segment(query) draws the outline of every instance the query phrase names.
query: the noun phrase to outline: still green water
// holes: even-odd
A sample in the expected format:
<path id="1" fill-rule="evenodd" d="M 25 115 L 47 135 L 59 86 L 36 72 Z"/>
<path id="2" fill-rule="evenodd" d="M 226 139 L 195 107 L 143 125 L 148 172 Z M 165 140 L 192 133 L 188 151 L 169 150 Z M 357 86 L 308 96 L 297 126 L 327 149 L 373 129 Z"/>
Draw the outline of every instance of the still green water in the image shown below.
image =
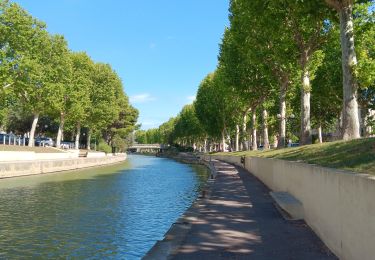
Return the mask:
<path id="1" fill-rule="evenodd" d="M 153 245 L 157 240 L 161 240 L 164 234 L 175 221 L 191 204 L 195 199 L 202 184 L 207 180 L 208 170 L 202 166 L 190 166 L 167 159 L 143 156 L 131 155 L 125 163 L 107 167 L 77 171 L 0 180 L 0 259 L 54 258 L 83 259 L 140 259 Z"/>

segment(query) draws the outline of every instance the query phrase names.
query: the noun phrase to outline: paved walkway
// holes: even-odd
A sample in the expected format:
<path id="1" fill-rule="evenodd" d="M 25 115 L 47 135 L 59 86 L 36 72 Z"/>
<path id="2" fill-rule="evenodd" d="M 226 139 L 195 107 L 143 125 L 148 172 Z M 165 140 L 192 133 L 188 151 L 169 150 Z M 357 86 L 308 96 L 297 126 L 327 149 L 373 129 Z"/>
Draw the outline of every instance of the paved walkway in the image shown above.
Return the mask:
<path id="1" fill-rule="evenodd" d="M 199 217 L 192 223 L 192 227 L 185 240 L 175 254 L 170 257 L 174 259 L 257 259 L 337 259 L 303 221 L 290 221 L 284 220 L 273 204 L 269 191 L 260 181 L 244 170 L 222 162 L 214 161 L 214 166 L 219 171 L 212 188 L 212 192 L 210 198 L 206 200 L 205 206 L 201 208 Z"/>

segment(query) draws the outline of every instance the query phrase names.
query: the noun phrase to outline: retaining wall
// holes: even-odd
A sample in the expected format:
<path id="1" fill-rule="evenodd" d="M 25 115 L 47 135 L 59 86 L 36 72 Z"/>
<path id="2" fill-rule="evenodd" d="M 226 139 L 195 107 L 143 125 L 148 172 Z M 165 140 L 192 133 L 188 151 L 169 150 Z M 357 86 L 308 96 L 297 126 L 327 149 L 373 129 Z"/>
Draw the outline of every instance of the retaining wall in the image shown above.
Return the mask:
<path id="1" fill-rule="evenodd" d="M 89 158 L 98 158 L 105 157 L 106 155 L 106 153 L 104 152 L 88 152 L 86 157 Z"/>
<path id="2" fill-rule="evenodd" d="M 246 157 L 245 162 L 245 168 L 259 179 L 273 191 L 287 191 L 303 203 L 305 221 L 334 253 L 341 259 L 373 260 L 375 256 L 375 176 L 363 174 L 355 174 L 351 172 L 300 163 L 274 159 L 251 157 Z M 234 156 L 213 156 L 211 157 L 241 166 L 240 157 Z"/>
<path id="3" fill-rule="evenodd" d="M 67 159 L 78 158 L 79 154 L 79 150 L 73 150 L 73 151 L 54 153 L 36 153 L 32 151 L 0 151 L 0 162 L 18 161 L 23 160 L 25 161 L 30 160 L 30 161 L 37 160 L 46 160 L 63 159 Z"/>
<path id="4" fill-rule="evenodd" d="M 81 158 L 65 159 L 43 160 L 26 161 L 8 162 L 0 162 L 0 178 L 5 178 L 22 176 L 31 175 L 41 174 L 53 172 L 73 170 L 90 167 L 99 166 L 122 162 L 126 160 L 126 154 L 121 154 L 121 155 L 101 157 L 102 158 Z"/>

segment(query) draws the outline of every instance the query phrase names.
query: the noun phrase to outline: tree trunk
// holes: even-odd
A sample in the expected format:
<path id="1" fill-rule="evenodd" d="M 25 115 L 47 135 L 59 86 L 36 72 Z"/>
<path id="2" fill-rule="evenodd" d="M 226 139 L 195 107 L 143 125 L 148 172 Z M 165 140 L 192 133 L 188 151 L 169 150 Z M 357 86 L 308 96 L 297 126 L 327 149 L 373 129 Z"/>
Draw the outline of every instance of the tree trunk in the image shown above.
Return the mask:
<path id="1" fill-rule="evenodd" d="M 243 149 L 244 151 L 248 150 L 247 139 L 246 141 L 247 127 L 246 125 L 247 121 L 247 113 L 245 113 L 243 117 L 243 122 L 242 129 L 243 141 L 242 139 L 243 143 Z"/>
<path id="2" fill-rule="evenodd" d="M 65 118 L 64 117 L 64 113 L 61 113 L 60 116 L 60 122 L 57 135 L 56 140 L 56 147 L 59 148 L 60 148 L 61 144 L 62 137 L 63 133 L 64 125 Z"/>
<path id="3" fill-rule="evenodd" d="M 205 137 L 204 141 L 204 145 L 203 152 L 206 153 L 207 151 L 207 140 Z"/>
<path id="4" fill-rule="evenodd" d="M 281 84 L 280 91 L 279 110 L 280 116 L 279 121 L 280 119 L 279 126 L 279 135 L 277 148 L 280 149 L 280 148 L 284 148 L 285 144 L 286 132 L 286 100 L 287 88 L 288 82 L 286 81 Z"/>
<path id="5" fill-rule="evenodd" d="M 342 7 L 339 11 L 340 21 L 340 29 L 342 56 L 343 84 L 343 105 L 344 109 L 343 120 L 343 139 L 348 140 L 360 138 L 360 130 L 358 114 L 357 89 L 358 87 L 354 72 L 357 62 L 354 43 L 354 35 L 352 11 L 352 4 L 348 2 L 347 6 Z"/>
<path id="6" fill-rule="evenodd" d="M 79 149 L 79 142 L 81 130 L 80 122 L 78 122 L 77 125 L 76 129 L 75 144 L 75 149 Z"/>
<path id="7" fill-rule="evenodd" d="M 300 137 L 300 141 L 301 145 L 311 144 L 312 142 L 311 132 L 310 111 L 310 94 L 311 88 L 310 81 L 310 77 L 308 69 L 304 66 L 302 77 L 301 99 L 301 122 Z M 304 62 L 307 62 L 307 58 L 306 61 Z"/>
<path id="8" fill-rule="evenodd" d="M 33 117 L 34 115 L 32 125 L 31 127 L 29 141 L 28 145 L 29 147 L 33 147 L 34 145 L 34 140 L 35 132 L 37 125 L 39 117 L 39 113 L 35 113 L 34 112 Z"/>
<path id="9" fill-rule="evenodd" d="M 225 128 L 223 128 L 222 133 L 222 151 L 225 152 L 225 142 L 226 144 L 225 139 Z"/>
<path id="10" fill-rule="evenodd" d="M 252 115 L 252 145 L 251 149 L 256 151 L 257 149 L 257 138 L 256 121 L 256 111 L 254 108 Z"/>
<path id="11" fill-rule="evenodd" d="M 263 118 L 263 144 L 264 150 L 268 150 L 270 147 L 269 143 L 268 128 L 268 113 L 266 109 L 263 109 L 263 114 L 262 112 Z"/>
<path id="12" fill-rule="evenodd" d="M 236 126 L 236 134 L 235 147 L 235 151 L 239 151 L 239 142 L 240 128 L 238 124 Z"/>
<path id="13" fill-rule="evenodd" d="M 89 128 L 87 131 L 87 141 L 86 146 L 87 150 L 91 150 L 91 145 L 90 147 L 91 143 L 91 132 Z"/>
<path id="14" fill-rule="evenodd" d="M 318 133 L 319 143 L 323 143 L 322 134 L 322 127 L 320 124 L 318 128 Z"/>
<path id="15" fill-rule="evenodd" d="M 273 148 L 277 148 L 278 144 L 278 139 L 276 135 L 273 135 L 274 140 L 273 143 Z"/>

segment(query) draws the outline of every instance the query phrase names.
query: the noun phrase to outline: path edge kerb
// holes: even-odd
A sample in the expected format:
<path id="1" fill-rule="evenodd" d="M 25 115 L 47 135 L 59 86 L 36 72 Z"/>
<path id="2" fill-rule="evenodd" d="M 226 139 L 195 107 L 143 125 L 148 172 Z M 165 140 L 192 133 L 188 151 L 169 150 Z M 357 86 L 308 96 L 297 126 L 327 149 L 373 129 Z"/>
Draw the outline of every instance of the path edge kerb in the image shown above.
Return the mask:
<path id="1" fill-rule="evenodd" d="M 163 240 L 157 241 L 154 245 L 146 254 L 142 259 L 145 260 L 165 259 L 169 259 L 178 249 L 185 239 L 192 227 L 192 222 L 197 219 L 200 214 L 200 209 L 206 205 L 206 201 L 210 199 L 214 182 L 215 182 L 217 171 L 212 162 L 205 160 L 200 160 L 199 162 L 210 170 L 210 175 L 207 180 L 205 184 L 201 194 L 183 214 L 176 222 L 172 224 L 168 231 L 164 235 Z"/>

